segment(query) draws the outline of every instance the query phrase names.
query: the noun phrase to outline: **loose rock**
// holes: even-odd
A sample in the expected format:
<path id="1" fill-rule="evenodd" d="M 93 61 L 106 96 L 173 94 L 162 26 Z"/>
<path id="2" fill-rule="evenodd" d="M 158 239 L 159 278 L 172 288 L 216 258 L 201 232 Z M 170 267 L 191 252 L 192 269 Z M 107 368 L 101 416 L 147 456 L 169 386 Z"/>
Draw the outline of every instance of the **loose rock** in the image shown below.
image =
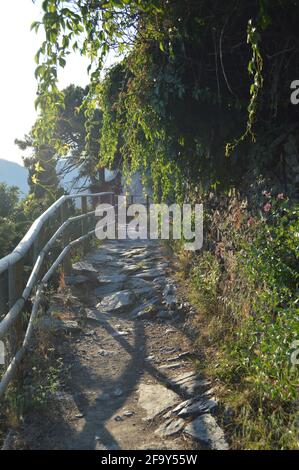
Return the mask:
<path id="1" fill-rule="evenodd" d="M 172 364 L 162 365 L 158 368 L 161 370 L 177 369 L 182 367 L 182 364 L 180 363 L 176 363 Z"/>
<path id="2" fill-rule="evenodd" d="M 106 312 L 119 311 L 129 307 L 129 306 L 133 305 L 135 298 L 132 292 L 127 290 L 123 290 L 125 291 L 120 291 L 116 293 L 109 296 L 104 297 L 102 301 L 97 305 L 97 309 L 101 311 Z"/>
<path id="3" fill-rule="evenodd" d="M 150 293 L 152 294 L 155 290 L 153 285 L 149 282 L 143 279 L 134 277 L 134 278 L 129 280 L 127 284 L 128 288 L 130 289 L 137 295 L 145 294 Z"/>
<path id="4" fill-rule="evenodd" d="M 121 290 L 123 288 L 124 284 L 123 282 L 113 283 L 115 282 L 97 287 L 94 291 L 95 294 L 97 298 L 102 298 L 105 296 Z"/>
<path id="5" fill-rule="evenodd" d="M 100 275 L 98 276 L 98 280 L 100 284 L 108 284 L 123 283 L 127 280 L 127 276 L 126 274 L 122 274 L 112 273 L 114 274 L 104 275 Z"/>
<path id="6" fill-rule="evenodd" d="M 162 271 L 152 268 L 154 269 L 151 269 L 145 270 L 135 276 L 144 279 L 156 279 L 162 276 L 164 276 Z"/>
<path id="7" fill-rule="evenodd" d="M 83 261 L 81 261 L 76 263 L 72 265 L 73 270 L 77 271 L 91 273 L 89 272 L 96 273 L 97 273 L 97 269 L 90 263 Z"/>
<path id="8" fill-rule="evenodd" d="M 225 439 L 224 434 L 222 430 L 216 422 L 215 418 L 208 414 L 204 414 L 194 420 L 185 427 L 184 433 L 196 439 L 202 443 L 206 445 L 212 449 L 219 450 L 228 450 L 228 445 Z"/>
<path id="9" fill-rule="evenodd" d="M 132 417 L 134 414 L 134 412 L 130 411 L 125 411 L 123 414 L 123 416 L 128 417 Z"/>
<path id="10" fill-rule="evenodd" d="M 208 399 L 196 400 L 193 399 L 188 403 L 185 402 L 185 404 L 176 414 L 174 409 L 173 413 L 178 415 L 178 416 L 186 418 L 186 417 L 199 415 L 205 413 L 210 412 L 216 408 L 217 404 L 216 400 L 212 399 Z"/>
<path id="11" fill-rule="evenodd" d="M 138 390 L 139 396 L 138 404 L 146 411 L 146 419 L 153 419 L 158 415 L 166 411 L 175 405 L 180 401 L 180 397 L 174 392 L 170 390 L 159 384 L 154 384 L 150 385 L 141 383 Z"/>
<path id="12" fill-rule="evenodd" d="M 178 418 L 176 419 L 172 419 L 167 421 L 160 426 L 155 432 L 156 433 L 160 435 L 162 437 L 166 437 L 174 435 L 181 431 L 184 427 L 186 422 L 182 419 Z"/>

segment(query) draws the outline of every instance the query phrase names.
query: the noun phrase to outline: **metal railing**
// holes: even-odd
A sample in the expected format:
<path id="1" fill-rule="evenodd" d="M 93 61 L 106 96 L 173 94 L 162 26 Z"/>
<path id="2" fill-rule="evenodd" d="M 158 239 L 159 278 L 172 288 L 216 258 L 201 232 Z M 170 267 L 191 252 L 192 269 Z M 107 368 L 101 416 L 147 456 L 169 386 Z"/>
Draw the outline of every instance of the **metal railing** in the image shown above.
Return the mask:
<path id="1" fill-rule="evenodd" d="M 58 267 L 63 263 L 65 272 L 68 273 L 70 269 L 70 253 L 73 247 L 82 244 L 85 252 L 88 247 L 86 242 L 95 232 L 95 205 L 104 200 L 114 205 L 115 193 L 105 192 L 106 193 L 66 195 L 61 197 L 40 216 L 35 221 L 13 252 L 0 260 L 0 340 L 6 340 L 9 351 L 9 359 L 6 363 L 5 370 L 0 382 L 0 399 L 17 372 L 20 363 L 28 349 L 29 343 L 33 333 L 34 325 L 43 295 L 44 288 Z M 32 310 L 25 330 L 23 324 L 22 313 L 32 292 L 36 288 Z M 81 214 L 68 217 L 71 211 L 70 202 L 77 200 L 81 199 Z M 69 231 L 70 225 L 77 223 L 81 222 L 79 229 L 79 236 L 72 240 Z M 62 251 L 53 259 L 55 245 L 61 238 Z M 88 203 L 91 199 L 93 206 L 93 211 L 88 210 Z M 90 230 L 90 220 L 92 220 L 94 229 Z M 73 206 L 72 212 L 76 212 Z"/>

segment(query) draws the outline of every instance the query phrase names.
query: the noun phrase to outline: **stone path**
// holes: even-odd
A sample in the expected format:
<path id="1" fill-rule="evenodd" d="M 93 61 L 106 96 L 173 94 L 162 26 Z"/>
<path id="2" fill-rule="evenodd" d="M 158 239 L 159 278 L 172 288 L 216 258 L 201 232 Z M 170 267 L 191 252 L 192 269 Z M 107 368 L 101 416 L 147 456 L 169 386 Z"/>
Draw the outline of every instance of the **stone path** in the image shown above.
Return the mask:
<path id="1" fill-rule="evenodd" d="M 153 242 L 108 242 L 87 256 L 84 261 L 73 264 L 73 274 L 65 279 L 68 287 L 65 291 L 52 297 L 48 313 L 40 322 L 39 329 L 49 331 L 58 355 L 64 359 L 64 381 L 46 411 L 29 413 L 18 436 L 16 448 L 42 449 L 193 449 L 202 448 L 227 449 L 223 433 L 216 421 L 217 405 L 211 384 L 194 373 L 192 342 L 183 331 L 184 313 L 188 306 L 179 304 L 176 297 L 176 288 L 170 277 L 171 269 L 161 247 Z"/>

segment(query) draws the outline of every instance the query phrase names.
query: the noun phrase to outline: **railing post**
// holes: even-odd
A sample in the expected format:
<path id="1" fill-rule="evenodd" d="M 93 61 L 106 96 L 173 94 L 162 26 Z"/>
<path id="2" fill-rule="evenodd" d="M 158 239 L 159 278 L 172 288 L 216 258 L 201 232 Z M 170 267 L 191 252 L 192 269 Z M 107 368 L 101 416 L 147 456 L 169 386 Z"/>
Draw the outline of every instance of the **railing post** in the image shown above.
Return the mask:
<path id="1" fill-rule="evenodd" d="M 38 235 L 33 244 L 33 265 L 34 265 L 37 259 L 39 252 L 39 237 Z"/>
<path id="2" fill-rule="evenodd" d="M 69 252 L 65 257 L 63 263 L 63 267 L 65 275 L 69 275 L 71 271 L 71 260 Z M 68 216 L 68 212 L 65 201 L 61 206 L 60 210 L 61 214 L 61 222 L 62 224 L 67 220 Z M 64 230 L 62 237 L 63 244 L 63 248 L 65 248 L 69 243 L 69 228 L 68 228 Z"/>
<path id="3" fill-rule="evenodd" d="M 40 252 L 47 240 L 46 233 L 46 229 L 45 224 L 41 229 L 34 243 L 34 263 L 35 263 L 40 253 Z M 43 275 L 47 270 L 46 265 L 46 261 L 44 261 L 43 265 L 39 274 L 38 279 L 42 279 Z"/>
<path id="4" fill-rule="evenodd" d="M 147 214 L 149 214 L 150 204 L 150 199 L 148 194 L 146 194 L 146 204 Z"/>
<path id="5" fill-rule="evenodd" d="M 10 309 L 21 296 L 24 288 L 24 263 L 22 259 L 16 263 L 9 266 L 8 273 L 9 303 L 9 307 Z M 9 354 L 12 358 L 16 353 L 21 345 L 23 341 L 23 322 L 22 313 L 20 313 L 13 326 L 10 331 L 8 345 L 9 350 Z M 22 378 L 22 374 L 18 370 L 17 377 L 17 381 L 21 382 Z"/>
<path id="6" fill-rule="evenodd" d="M 11 308 L 17 300 L 21 297 L 23 290 L 23 259 L 22 259 L 16 263 L 9 266 L 9 308 Z"/>
<path id="7" fill-rule="evenodd" d="M 87 198 L 86 196 L 82 196 L 81 199 L 81 210 L 82 214 L 86 214 L 88 210 L 87 202 Z M 82 221 L 82 236 L 87 234 L 88 230 L 88 218 L 83 218 Z M 83 243 L 83 253 L 85 254 L 88 252 L 89 246 L 88 240 L 85 240 Z"/>
<path id="8" fill-rule="evenodd" d="M 5 273 L 1 273 L 3 274 L 0 274 L 0 318 L 7 313 L 8 309 L 7 298 L 7 285 Z"/>
<path id="9" fill-rule="evenodd" d="M 149 232 L 150 228 L 150 198 L 148 194 L 146 194 L 146 203 L 147 219 L 147 229 Z"/>

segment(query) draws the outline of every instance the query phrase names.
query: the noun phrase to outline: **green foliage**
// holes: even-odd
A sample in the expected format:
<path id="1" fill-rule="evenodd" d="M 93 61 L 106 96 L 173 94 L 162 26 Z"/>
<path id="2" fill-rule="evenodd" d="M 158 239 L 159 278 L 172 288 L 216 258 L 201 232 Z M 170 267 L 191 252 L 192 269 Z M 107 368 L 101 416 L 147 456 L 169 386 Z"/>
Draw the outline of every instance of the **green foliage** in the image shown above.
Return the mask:
<path id="1" fill-rule="evenodd" d="M 10 186 L 10 187 L 3 183 L 0 183 L 0 217 L 2 218 L 6 218 L 11 217 L 16 207 L 19 200 L 19 192 L 18 188 L 14 186 Z"/>
<path id="2" fill-rule="evenodd" d="M 3 183 L 0 183 L 0 258 L 6 255 L 10 250 L 18 237 L 17 223 L 16 219 L 16 215 L 19 199 L 19 193 L 18 188 L 14 186 L 10 187 Z"/>
<path id="3" fill-rule="evenodd" d="M 15 421 L 19 422 L 24 419 L 25 414 L 32 410 L 40 410 L 46 407 L 53 398 L 53 396 L 58 390 L 60 383 L 60 376 L 62 371 L 63 365 L 61 358 L 56 359 L 44 357 L 31 357 L 31 365 L 30 384 L 25 385 L 22 390 L 15 389 L 10 392 L 8 399 L 10 413 L 15 415 Z"/>
<path id="4" fill-rule="evenodd" d="M 87 123 L 85 100 L 89 92 L 88 86 L 84 89 L 70 84 L 63 92 L 64 98 L 64 106 L 60 108 L 57 118 L 55 133 L 55 138 L 64 144 L 62 150 L 64 164 L 60 174 L 66 174 L 75 168 L 79 171 L 77 180 L 85 178 L 91 180 L 93 186 L 100 185 L 104 178 L 103 167 L 99 168 L 99 161 L 100 145 L 99 143 L 102 124 L 102 113 L 98 108 L 94 109 L 91 123 Z M 86 148 L 86 142 L 88 134 L 88 148 Z M 55 156 L 59 160 L 59 154 Z"/>
<path id="5" fill-rule="evenodd" d="M 299 340 L 299 324 L 298 291 L 299 286 L 298 259 L 299 210 L 297 205 L 291 202 L 281 193 L 275 197 L 266 192 L 258 215 L 243 214 L 241 225 L 231 223 L 236 217 L 231 205 L 229 214 L 222 212 L 223 217 L 230 221 L 222 226 L 222 241 L 215 248 L 201 254 L 194 260 L 190 275 L 192 295 L 202 315 L 198 328 L 201 339 L 205 334 L 208 339 L 206 347 L 215 349 L 215 357 L 210 356 L 205 373 L 217 376 L 225 385 L 226 399 L 236 412 L 233 441 L 234 445 L 244 448 L 279 449 L 296 447 L 297 432 L 295 426 L 297 391 L 299 376 L 299 367 L 291 362 L 291 356 L 294 350 L 294 341 Z M 212 223 L 209 228 L 210 234 L 214 228 Z M 210 211 L 210 221 L 214 220 Z"/>
<path id="6" fill-rule="evenodd" d="M 298 277 L 297 273 L 298 209 L 286 199 L 265 200 L 264 207 L 252 210 L 252 223 L 244 222 L 244 209 L 231 207 L 219 223 L 223 199 L 236 190 L 243 192 L 245 208 L 254 198 L 252 194 L 260 181 L 269 182 L 294 198 L 298 189 L 294 183 L 294 170 L 298 165 L 298 108 L 290 104 L 289 85 L 298 75 L 298 31 L 299 12 L 296 0 L 277 2 L 245 0 L 241 2 L 217 0 L 213 2 L 182 0 L 108 0 L 104 2 L 89 0 L 45 0 L 43 22 L 46 38 L 36 56 L 38 88 L 37 107 L 40 114 L 32 135 L 35 145 L 50 147 L 55 155 L 65 154 L 68 136 L 58 130 L 57 123 L 68 119 L 65 96 L 57 87 L 58 67 L 64 67 L 70 50 L 77 50 L 89 59 L 90 85 L 81 102 L 78 120 L 84 112 L 86 155 L 92 155 L 92 168 L 97 158 L 100 166 L 121 167 L 125 176 L 139 169 L 145 182 L 150 182 L 157 200 L 211 202 L 217 194 L 215 211 L 205 215 L 208 226 L 207 252 L 199 256 L 192 270 L 193 289 L 206 316 L 212 317 L 219 354 L 216 375 L 246 394 L 240 413 L 242 420 L 243 446 L 293 447 L 294 433 L 288 433 L 294 414 L 294 400 L 298 370 L 291 367 L 289 360 L 291 343 L 298 335 Z M 123 59 L 103 76 L 103 62 L 111 50 L 121 55 Z M 35 171 L 42 176 L 44 165 L 37 157 Z M 39 28 L 39 23 L 33 23 L 33 29 Z M 91 152 L 93 137 L 96 144 Z M 246 429 L 250 429 L 246 443 Z"/>
<path id="7" fill-rule="evenodd" d="M 35 194 L 28 195 L 26 199 L 19 200 L 19 190 L 15 187 L 10 187 L 0 182 L 0 258 L 4 257 L 13 250 L 25 234 L 33 222 L 52 203 L 52 196 L 47 191 L 42 198 L 37 198 Z"/>
<path id="8" fill-rule="evenodd" d="M 299 286 L 298 259 L 299 207 L 289 207 L 289 201 L 270 198 L 263 210 L 269 210 L 269 216 L 254 228 L 251 243 L 246 246 L 240 262 L 251 287 L 255 289 L 256 294 L 252 300 L 252 314 L 244 326 L 234 346 L 234 353 L 238 356 L 240 364 L 245 368 L 258 388 L 262 399 L 278 399 L 286 402 L 296 399 L 296 377 L 298 381 L 298 370 L 290 363 L 290 357 L 292 350 L 292 343 L 299 338 L 299 323 L 298 290 Z"/>
<path id="9" fill-rule="evenodd" d="M 42 200 L 38 199 L 32 194 L 25 199 L 19 200 L 19 191 L 17 187 L 10 187 L 0 182 L 0 259 L 12 251 L 24 235 L 34 220 L 48 207 L 51 200 L 45 195 Z"/>
<path id="10" fill-rule="evenodd" d="M 17 239 L 17 235 L 16 226 L 15 222 L 9 219 L 5 219 L 1 218 L 0 221 L 0 258 L 4 257 L 5 255 L 9 253 L 14 246 L 15 242 Z"/>
<path id="11" fill-rule="evenodd" d="M 173 0 L 169 1 L 122 0 L 102 2 L 77 0 L 66 5 L 62 0 L 50 0 L 43 3 L 44 16 L 42 23 L 47 37 L 37 55 L 38 66 L 36 72 L 39 84 L 37 105 L 42 114 L 36 129 L 38 140 L 62 148 L 63 144 L 55 133 L 55 124 L 59 110 L 63 103 L 63 95 L 57 88 L 57 70 L 64 66 L 69 52 L 74 49 L 89 58 L 90 85 L 89 92 L 84 101 L 87 131 L 86 136 L 87 148 L 90 142 L 94 112 L 100 101 L 104 115 L 104 131 L 101 136 L 102 150 L 98 158 L 112 166 L 121 163 L 125 171 L 140 169 L 145 180 L 150 177 L 158 199 L 165 198 L 184 197 L 198 191 L 199 179 L 202 191 L 212 188 L 225 189 L 238 185 L 242 177 L 253 163 L 248 157 L 248 136 L 261 145 L 264 136 L 282 124 L 286 127 L 295 120 L 294 111 L 289 108 L 288 86 L 298 71 L 297 50 L 290 45 L 297 32 L 298 9 L 294 0 L 282 2 L 251 1 L 237 2 L 214 1 L 212 9 L 208 1 Z M 112 49 L 124 56 L 122 64 L 109 72 L 102 85 L 103 60 Z M 275 157 L 280 150 L 277 145 L 271 153 L 253 162 L 263 170 L 267 159 Z M 231 158 L 225 158 L 225 146 Z M 39 28 L 35 22 L 33 28 Z"/>
<path id="12" fill-rule="evenodd" d="M 90 133 L 88 151 L 86 150 L 87 128 L 87 122 L 85 114 L 86 109 L 83 105 L 89 89 L 70 85 L 62 92 L 63 104 L 57 111 L 53 136 L 53 140 L 61 142 L 59 150 L 55 145 L 45 144 L 37 136 L 40 120 L 36 121 L 29 134 L 25 136 L 23 140 L 16 140 L 17 145 L 23 150 L 29 148 L 33 151 L 30 157 L 25 158 L 24 162 L 29 172 L 30 193 L 40 200 L 46 195 L 50 202 L 56 199 L 61 192 L 59 188 L 59 178 L 75 169 L 79 172 L 74 184 L 84 178 L 91 180 L 93 185 L 99 185 L 103 179 L 103 169 L 98 168 L 98 157 L 100 149 L 99 142 L 99 137 L 102 120 L 100 109 L 94 109 L 92 127 Z"/>
<path id="13" fill-rule="evenodd" d="M 190 274 L 190 278 L 192 279 L 192 283 L 197 293 L 197 300 L 200 307 L 206 315 L 213 315 L 217 309 L 218 303 L 219 302 L 217 290 L 220 276 L 220 266 L 215 257 L 209 252 L 205 252 L 199 258 L 197 262 L 193 267 Z"/>
<path id="14" fill-rule="evenodd" d="M 227 142 L 225 153 L 227 157 L 236 149 L 239 143 L 243 141 L 250 135 L 254 143 L 256 140 L 256 135 L 254 129 L 254 124 L 257 118 L 258 108 L 258 98 L 263 85 L 264 80 L 262 75 L 263 69 L 263 60 L 260 49 L 261 37 L 257 29 L 253 24 L 251 18 L 248 22 L 247 31 L 247 42 L 251 45 L 252 51 L 252 57 L 248 64 L 248 72 L 253 77 L 253 81 L 250 87 L 250 99 L 248 107 L 248 117 L 246 130 L 243 135 L 232 144 Z"/>

